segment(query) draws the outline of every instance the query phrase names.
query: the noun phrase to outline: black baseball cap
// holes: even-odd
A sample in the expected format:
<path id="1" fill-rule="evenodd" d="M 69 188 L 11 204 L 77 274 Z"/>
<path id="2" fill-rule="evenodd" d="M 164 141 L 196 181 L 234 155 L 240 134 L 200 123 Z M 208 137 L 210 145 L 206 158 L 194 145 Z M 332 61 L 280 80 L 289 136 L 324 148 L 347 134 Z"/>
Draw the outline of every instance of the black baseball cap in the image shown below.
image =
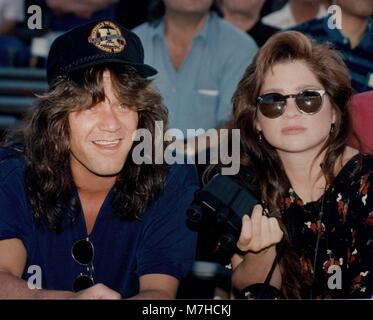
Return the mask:
<path id="1" fill-rule="evenodd" d="M 51 46 L 47 60 L 47 78 L 49 86 L 59 76 L 68 74 L 73 71 L 82 70 L 92 66 L 110 63 L 115 63 L 129 65 L 133 67 L 138 71 L 140 75 L 146 78 L 157 74 L 157 70 L 150 66 L 144 63 L 144 50 L 140 40 L 136 34 L 120 25 L 116 22 L 112 20 L 99 20 L 75 27 L 55 39 Z"/>

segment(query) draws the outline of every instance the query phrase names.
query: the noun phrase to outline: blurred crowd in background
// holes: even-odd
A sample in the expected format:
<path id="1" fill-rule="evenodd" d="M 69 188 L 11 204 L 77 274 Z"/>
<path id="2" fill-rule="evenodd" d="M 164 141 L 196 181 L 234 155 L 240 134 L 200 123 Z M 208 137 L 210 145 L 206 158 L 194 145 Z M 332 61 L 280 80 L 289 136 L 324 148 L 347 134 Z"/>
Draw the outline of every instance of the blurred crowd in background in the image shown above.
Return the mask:
<path id="1" fill-rule="evenodd" d="M 47 90 L 45 71 L 46 60 L 51 42 L 62 32 L 86 22 L 103 18 L 115 20 L 128 29 L 134 29 L 141 39 L 145 49 L 145 62 L 155 67 L 160 72 L 154 81 L 163 97 L 169 111 L 170 127 L 185 130 L 189 128 L 219 128 L 228 120 L 231 112 L 231 96 L 246 67 L 250 64 L 257 50 L 275 32 L 292 29 L 306 33 L 318 41 L 331 43 L 342 55 L 349 69 L 353 87 L 356 93 L 373 90 L 373 0 L 209 0 L 77 0 L 0 0 L 0 134 L 6 129 L 18 126 L 37 95 Z M 30 29 L 30 19 L 34 22 L 41 18 L 42 28 Z M 342 20 L 338 22 L 338 12 L 329 9 L 335 4 L 340 7 Z M 33 5 L 41 9 L 41 17 L 36 17 Z M 337 26 L 342 21 L 342 28 Z"/>

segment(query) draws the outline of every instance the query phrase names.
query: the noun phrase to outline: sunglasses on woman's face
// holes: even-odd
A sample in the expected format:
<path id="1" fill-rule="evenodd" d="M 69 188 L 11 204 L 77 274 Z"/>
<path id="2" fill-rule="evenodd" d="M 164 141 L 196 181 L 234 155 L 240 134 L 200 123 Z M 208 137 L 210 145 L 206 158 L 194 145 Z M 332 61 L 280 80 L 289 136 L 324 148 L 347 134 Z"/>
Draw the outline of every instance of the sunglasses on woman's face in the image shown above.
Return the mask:
<path id="1" fill-rule="evenodd" d="M 268 93 L 257 97 L 256 103 L 261 113 L 265 116 L 269 118 L 276 118 L 282 115 L 285 111 L 287 103 L 287 98 L 295 98 L 295 102 L 297 107 L 300 112 L 304 114 L 311 115 L 319 112 L 322 106 L 323 102 L 323 97 L 327 91 L 323 90 L 319 90 L 307 89 L 309 90 L 304 90 L 296 94 L 283 95 L 279 93 Z"/>
<path id="2" fill-rule="evenodd" d="M 74 293 L 88 288 L 94 285 L 93 272 L 93 268 L 94 248 L 92 242 L 90 242 L 88 238 L 85 239 L 79 240 L 74 243 L 72 247 L 71 252 L 73 259 L 80 264 L 87 267 L 88 271 L 89 271 L 89 275 L 84 274 L 80 274 L 74 281 L 73 287 Z"/>

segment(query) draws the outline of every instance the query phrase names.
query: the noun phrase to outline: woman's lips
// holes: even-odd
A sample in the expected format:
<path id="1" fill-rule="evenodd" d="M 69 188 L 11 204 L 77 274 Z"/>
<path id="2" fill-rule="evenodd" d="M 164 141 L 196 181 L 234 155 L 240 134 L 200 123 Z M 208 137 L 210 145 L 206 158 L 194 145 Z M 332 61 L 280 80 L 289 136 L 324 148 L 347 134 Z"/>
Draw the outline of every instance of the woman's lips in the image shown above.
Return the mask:
<path id="1" fill-rule="evenodd" d="M 299 126 L 288 126 L 290 127 L 286 127 L 281 130 L 282 134 L 289 135 L 294 135 L 302 133 L 307 130 L 306 129 L 306 128 Z"/>

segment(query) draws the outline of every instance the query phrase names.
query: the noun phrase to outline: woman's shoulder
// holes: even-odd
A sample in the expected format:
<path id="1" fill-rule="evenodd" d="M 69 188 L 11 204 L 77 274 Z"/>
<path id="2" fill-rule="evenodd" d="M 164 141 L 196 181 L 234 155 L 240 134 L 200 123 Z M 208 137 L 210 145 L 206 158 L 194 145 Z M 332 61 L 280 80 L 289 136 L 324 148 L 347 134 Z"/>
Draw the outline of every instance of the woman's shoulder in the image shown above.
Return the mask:
<path id="1" fill-rule="evenodd" d="M 350 169 L 348 170 L 355 169 L 354 172 L 362 172 L 360 173 L 371 172 L 373 169 L 373 155 L 369 154 L 361 153 L 357 150 L 353 148 L 349 147 L 347 147 L 342 157 L 342 161 L 343 165 L 342 170 L 345 169 Z"/>
<path id="2" fill-rule="evenodd" d="M 362 170 L 368 173 L 373 173 L 373 155 L 369 154 L 360 154 L 359 153 L 358 158 L 360 157 L 360 161 L 362 165 Z"/>
<path id="3" fill-rule="evenodd" d="M 373 155 L 360 153 L 354 149 L 350 148 L 344 154 L 342 160 L 343 165 L 335 180 L 335 185 L 345 188 L 348 186 L 359 184 L 363 181 L 367 181 L 373 178 Z"/>

